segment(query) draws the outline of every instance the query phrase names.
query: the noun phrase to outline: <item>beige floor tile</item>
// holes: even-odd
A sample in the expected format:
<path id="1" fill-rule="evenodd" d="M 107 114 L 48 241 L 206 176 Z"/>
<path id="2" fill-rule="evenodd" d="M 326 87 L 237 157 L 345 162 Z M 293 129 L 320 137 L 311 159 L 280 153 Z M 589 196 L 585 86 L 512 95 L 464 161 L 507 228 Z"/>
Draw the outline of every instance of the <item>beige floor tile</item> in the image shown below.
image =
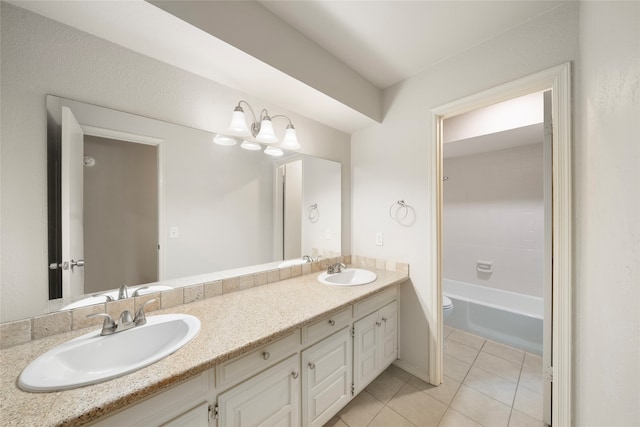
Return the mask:
<path id="1" fill-rule="evenodd" d="M 458 381 L 462 382 L 470 369 L 471 365 L 452 357 L 450 357 L 445 354 L 444 357 L 444 375 L 445 375 Z"/>
<path id="2" fill-rule="evenodd" d="M 517 383 L 519 378 L 521 368 L 519 364 L 515 364 L 506 360 L 485 352 L 480 352 L 473 365 L 504 378 L 512 382 Z"/>
<path id="3" fill-rule="evenodd" d="M 499 427 L 506 427 L 508 423 L 511 410 L 509 406 L 502 403 L 463 384 L 452 402 L 450 407 L 484 426 Z"/>
<path id="4" fill-rule="evenodd" d="M 509 427 L 545 427 L 544 422 L 533 418 L 514 409 L 511 414 L 510 422 L 509 423 Z"/>
<path id="5" fill-rule="evenodd" d="M 405 383 L 404 381 L 386 371 L 381 374 L 371 383 L 364 389 L 377 399 L 386 404 L 400 389 Z"/>
<path id="6" fill-rule="evenodd" d="M 543 378 L 542 371 L 530 371 L 530 368 L 524 366 L 520 375 L 519 384 L 524 386 L 531 390 L 539 393 L 543 393 Z"/>
<path id="7" fill-rule="evenodd" d="M 342 421 L 338 416 L 335 416 L 325 424 L 324 425 L 323 427 L 350 427 Z"/>
<path id="8" fill-rule="evenodd" d="M 410 385 L 405 384 L 395 396 L 389 401 L 388 406 L 396 412 L 414 424 L 423 427 L 437 426 L 447 408 L 447 406 L 423 392 Z"/>
<path id="9" fill-rule="evenodd" d="M 475 360 L 480 350 L 476 348 L 466 345 L 450 339 L 448 339 L 444 348 L 444 354 L 449 356 L 454 357 L 466 363 L 472 364 Z"/>
<path id="10" fill-rule="evenodd" d="M 518 386 L 514 403 L 513 408 L 537 420 L 542 420 L 543 403 L 542 394 L 531 390 L 522 386 Z"/>
<path id="11" fill-rule="evenodd" d="M 538 371 L 542 372 L 543 368 L 543 364 L 542 357 L 538 355 L 532 353 L 526 352 L 524 361 L 523 366 L 531 371 Z"/>
<path id="12" fill-rule="evenodd" d="M 443 327 L 443 334 L 444 338 L 447 338 L 449 334 L 451 334 L 455 329 L 455 328 L 445 325 Z"/>
<path id="13" fill-rule="evenodd" d="M 434 386 L 416 377 L 412 377 L 408 383 L 412 386 L 428 394 L 446 405 L 450 404 L 460 385 L 460 382 L 445 376 L 442 383 L 438 386 Z"/>
<path id="14" fill-rule="evenodd" d="M 482 425 L 472 420 L 459 412 L 458 412 L 451 408 L 449 408 L 446 412 L 443 418 L 438 427 L 483 427 Z"/>
<path id="15" fill-rule="evenodd" d="M 485 338 L 457 329 L 455 329 L 447 338 L 462 344 L 478 349 L 478 350 L 482 348 L 486 340 Z"/>
<path id="16" fill-rule="evenodd" d="M 371 422 L 367 427 L 415 427 L 415 425 L 391 409 L 386 407 L 381 410 Z"/>
<path id="17" fill-rule="evenodd" d="M 487 395 L 492 398 L 497 400 L 511 407 L 513 403 L 516 391 L 517 384 L 508 380 L 479 368 L 477 366 L 473 366 L 470 370 L 464 381 L 465 385 Z"/>
<path id="18" fill-rule="evenodd" d="M 485 344 L 482 349 L 483 352 L 486 352 L 504 359 L 517 364 L 522 364 L 524 357 L 525 351 L 523 350 L 489 340 Z"/>
<path id="19" fill-rule="evenodd" d="M 344 408 L 340 411 L 338 415 L 342 421 L 346 423 L 350 427 L 354 427 L 367 426 L 370 421 L 377 415 L 384 406 L 384 404 L 365 391 L 362 391 Z"/>
<path id="20" fill-rule="evenodd" d="M 398 367 L 394 365 L 391 365 L 384 371 L 398 378 L 404 382 L 406 382 L 410 379 L 412 375 Z"/>

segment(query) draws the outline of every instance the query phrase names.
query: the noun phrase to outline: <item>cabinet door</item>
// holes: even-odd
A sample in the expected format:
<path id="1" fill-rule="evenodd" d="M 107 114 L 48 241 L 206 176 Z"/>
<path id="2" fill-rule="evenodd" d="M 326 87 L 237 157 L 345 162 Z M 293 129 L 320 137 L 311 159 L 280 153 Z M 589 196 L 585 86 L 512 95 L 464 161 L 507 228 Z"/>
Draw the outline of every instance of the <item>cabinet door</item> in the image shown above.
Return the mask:
<path id="1" fill-rule="evenodd" d="M 192 427 L 209 427 L 209 419 L 208 403 L 204 402 L 196 407 L 181 415 L 175 418 L 166 424 L 162 424 L 162 427 L 183 427 L 187 426 Z"/>
<path id="2" fill-rule="evenodd" d="M 218 396 L 219 414 L 219 425 L 227 427 L 272 426 L 300 426 L 300 399 L 299 356 L 296 354 Z"/>
<path id="3" fill-rule="evenodd" d="M 363 389 L 367 385 L 379 374 L 378 369 L 379 363 L 379 352 L 377 351 L 379 339 L 377 320 L 378 313 L 375 312 L 354 323 L 354 387 L 356 393 Z"/>
<path id="4" fill-rule="evenodd" d="M 350 329 L 347 327 L 302 352 L 302 397 L 303 401 L 302 414 L 303 426 L 321 426 L 332 418 L 350 399 L 351 393 L 352 352 Z"/>
<path id="5" fill-rule="evenodd" d="M 397 328 L 397 304 L 395 301 L 383 307 L 379 312 L 380 334 L 380 359 L 381 363 L 380 370 L 384 369 L 394 361 L 397 359 L 397 339 L 398 335 Z"/>

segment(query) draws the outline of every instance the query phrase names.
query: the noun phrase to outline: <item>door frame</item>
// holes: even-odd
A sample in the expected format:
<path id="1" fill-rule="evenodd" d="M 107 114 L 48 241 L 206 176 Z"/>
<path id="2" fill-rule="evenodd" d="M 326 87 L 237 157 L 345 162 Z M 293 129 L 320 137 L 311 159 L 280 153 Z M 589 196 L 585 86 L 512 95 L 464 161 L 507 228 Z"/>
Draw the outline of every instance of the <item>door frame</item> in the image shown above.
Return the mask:
<path id="1" fill-rule="evenodd" d="M 157 210 L 158 212 L 158 228 L 157 232 L 158 244 L 158 269 L 157 273 L 158 281 L 164 280 L 166 273 L 166 248 L 165 236 L 162 234 L 165 229 L 163 180 L 164 172 L 164 140 L 159 138 L 127 132 L 93 126 L 80 124 L 86 136 L 92 136 L 121 141 L 146 145 L 155 146 L 157 150 L 157 180 L 158 202 Z"/>
<path id="2" fill-rule="evenodd" d="M 435 339 L 429 350 L 429 381 L 435 385 L 441 384 L 443 376 L 443 355 L 442 268 L 443 123 L 444 119 L 530 93 L 552 89 L 553 144 L 552 157 L 552 233 L 553 237 L 552 254 L 553 261 L 552 276 L 553 295 L 551 301 L 545 301 L 545 305 L 552 303 L 552 369 L 548 374 L 553 379 L 551 397 L 553 426 L 571 426 L 572 396 L 571 390 L 572 378 L 572 238 L 571 173 L 571 63 L 560 65 L 443 105 L 431 110 L 429 116 L 432 132 L 430 142 L 427 147 L 429 176 L 427 184 L 429 189 L 430 235 L 436 237 L 428 242 L 430 282 L 436 285 L 430 287 L 429 308 L 436 318 Z"/>

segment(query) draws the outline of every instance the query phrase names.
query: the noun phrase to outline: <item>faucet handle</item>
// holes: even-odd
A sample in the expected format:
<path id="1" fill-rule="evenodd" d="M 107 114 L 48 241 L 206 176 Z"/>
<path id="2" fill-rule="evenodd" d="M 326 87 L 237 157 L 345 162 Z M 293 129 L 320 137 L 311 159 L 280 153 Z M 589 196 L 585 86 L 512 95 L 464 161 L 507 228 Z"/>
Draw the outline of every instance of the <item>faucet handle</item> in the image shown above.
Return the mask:
<path id="1" fill-rule="evenodd" d="M 138 326 L 146 324 L 146 317 L 144 309 L 147 305 L 156 301 L 156 299 L 154 298 L 143 303 L 139 308 L 133 321 L 136 326 Z"/>
<path id="2" fill-rule="evenodd" d="M 109 314 L 105 313 L 94 313 L 86 316 L 87 318 L 104 317 L 103 325 L 101 335 L 108 335 L 114 333 L 117 328 L 117 325 L 113 319 Z"/>
<path id="3" fill-rule="evenodd" d="M 136 288 L 131 295 L 132 297 L 136 297 L 140 296 L 139 292 L 146 289 L 149 289 L 149 286 L 145 286 L 137 288 Z"/>

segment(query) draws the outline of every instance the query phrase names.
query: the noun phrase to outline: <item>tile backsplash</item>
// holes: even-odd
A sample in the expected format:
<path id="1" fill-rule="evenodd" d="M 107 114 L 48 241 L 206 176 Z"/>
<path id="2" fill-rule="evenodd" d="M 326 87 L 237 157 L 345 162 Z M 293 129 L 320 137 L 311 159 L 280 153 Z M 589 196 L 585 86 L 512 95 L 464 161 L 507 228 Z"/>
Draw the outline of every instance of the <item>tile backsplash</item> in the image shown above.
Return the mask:
<path id="1" fill-rule="evenodd" d="M 94 326 L 98 327 L 102 324 L 103 318 L 86 318 L 88 314 L 106 312 L 116 319 L 122 311 L 127 310 L 133 313 L 143 304 L 151 300 L 155 300 L 144 307 L 146 312 L 173 307 L 242 290 L 308 274 L 319 272 L 334 263 L 339 262 L 359 267 L 409 273 L 409 265 L 391 260 L 380 259 L 358 256 L 338 256 L 329 258 L 323 258 L 315 262 L 226 278 L 209 282 L 180 287 L 171 290 L 78 308 L 72 310 L 55 312 L 31 318 L 0 324 L 0 348 L 6 348 L 49 336 L 78 329 Z"/>

